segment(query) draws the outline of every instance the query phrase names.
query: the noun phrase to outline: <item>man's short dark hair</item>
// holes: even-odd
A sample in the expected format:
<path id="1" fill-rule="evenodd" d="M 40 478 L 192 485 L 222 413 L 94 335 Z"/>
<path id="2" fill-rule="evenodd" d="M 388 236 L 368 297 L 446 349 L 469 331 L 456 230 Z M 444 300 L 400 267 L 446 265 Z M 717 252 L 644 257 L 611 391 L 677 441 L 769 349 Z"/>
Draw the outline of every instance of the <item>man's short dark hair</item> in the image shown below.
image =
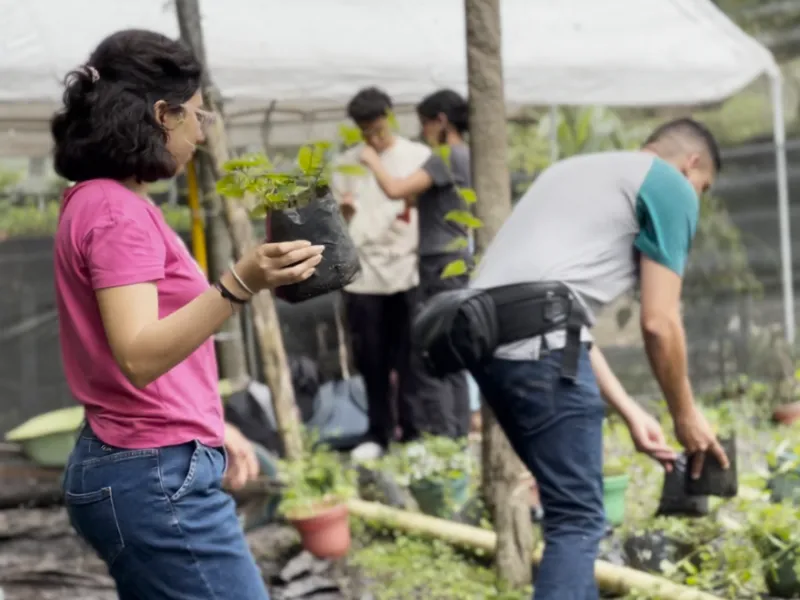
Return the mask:
<path id="1" fill-rule="evenodd" d="M 432 94 L 424 98 L 417 106 L 417 112 L 420 117 L 424 119 L 431 120 L 437 119 L 440 114 L 444 114 L 448 120 L 456 129 L 461 134 L 465 133 L 468 129 L 468 120 L 469 110 L 467 101 L 459 94 L 453 90 L 443 89 Z"/>
<path id="2" fill-rule="evenodd" d="M 348 117 L 357 123 L 368 123 L 387 116 L 392 111 L 392 102 L 389 96 L 381 89 L 375 87 L 371 87 L 359 91 L 349 102 L 347 108 Z"/>
<path id="3" fill-rule="evenodd" d="M 690 118 L 680 118 L 668 122 L 661 125 L 653 131 L 642 146 L 656 145 L 670 138 L 698 143 L 702 145 L 711 160 L 716 172 L 721 171 L 722 167 L 721 153 L 716 139 L 707 127 L 700 122 Z"/>
<path id="4" fill-rule="evenodd" d="M 104 39 L 91 55 L 85 67 L 74 70 L 66 76 L 62 108 L 51 120 L 51 130 L 55 145 L 54 166 L 57 173 L 69 181 L 84 181 L 97 178 L 121 180 L 133 178 L 140 182 L 150 182 L 174 176 L 178 166 L 166 146 L 168 134 L 154 112 L 154 105 L 161 100 L 167 103 L 167 110 L 178 112 L 183 111 L 182 107 L 200 88 L 202 68 L 189 49 L 181 43 L 155 32 L 131 29 L 117 32 Z"/>

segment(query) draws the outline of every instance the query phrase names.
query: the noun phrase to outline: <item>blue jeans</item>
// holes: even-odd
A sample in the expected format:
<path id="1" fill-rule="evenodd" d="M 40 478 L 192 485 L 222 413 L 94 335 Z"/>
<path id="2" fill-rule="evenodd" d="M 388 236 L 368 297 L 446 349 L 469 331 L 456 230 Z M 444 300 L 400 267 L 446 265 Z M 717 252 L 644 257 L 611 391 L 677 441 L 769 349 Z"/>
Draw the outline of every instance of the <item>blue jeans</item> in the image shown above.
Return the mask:
<path id="1" fill-rule="evenodd" d="M 514 449 L 537 480 L 544 512 L 543 527 L 545 550 L 535 584 L 534 600 L 597 600 L 598 592 L 594 578 L 594 564 L 605 528 L 602 470 L 603 453 L 602 434 L 604 407 L 591 367 L 588 351 L 584 346 L 581 353 L 576 381 L 571 382 L 560 377 L 562 351 L 553 351 L 534 361 L 515 361 L 494 359 L 472 372 L 483 394 Z"/>
<path id="2" fill-rule="evenodd" d="M 107 565 L 121 600 L 221 600 L 225 599 L 270 600 L 261 575 L 249 550 L 231 497 L 220 488 L 226 460 L 223 450 L 193 442 L 177 446 L 137 450 L 129 450 L 107 446 L 85 426 L 70 457 L 64 479 L 65 502 L 72 527 L 88 542 Z"/>

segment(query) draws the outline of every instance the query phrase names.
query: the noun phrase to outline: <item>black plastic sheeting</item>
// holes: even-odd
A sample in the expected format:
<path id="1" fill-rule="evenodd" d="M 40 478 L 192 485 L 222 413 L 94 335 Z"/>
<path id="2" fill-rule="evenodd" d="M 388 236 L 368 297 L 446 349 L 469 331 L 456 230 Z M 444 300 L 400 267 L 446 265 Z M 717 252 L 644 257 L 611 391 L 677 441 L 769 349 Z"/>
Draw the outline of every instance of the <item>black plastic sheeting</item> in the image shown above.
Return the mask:
<path id="1" fill-rule="evenodd" d="M 61 364 L 53 273 L 53 240 L 49 238 L 17 238 L 0 242 L 0 270 L 5 285 L 0 298 L 0 435 L 33 416 L 73 404 L 65 381 Z M 322 381 L 339 377 L 341 372 L 335 311 L 341 309 L 339 294 L 334 293 L 293 305 L 278 300 L 277 304 L 287 353 L 293 357 L 306 356 L 317 363 Z"/>

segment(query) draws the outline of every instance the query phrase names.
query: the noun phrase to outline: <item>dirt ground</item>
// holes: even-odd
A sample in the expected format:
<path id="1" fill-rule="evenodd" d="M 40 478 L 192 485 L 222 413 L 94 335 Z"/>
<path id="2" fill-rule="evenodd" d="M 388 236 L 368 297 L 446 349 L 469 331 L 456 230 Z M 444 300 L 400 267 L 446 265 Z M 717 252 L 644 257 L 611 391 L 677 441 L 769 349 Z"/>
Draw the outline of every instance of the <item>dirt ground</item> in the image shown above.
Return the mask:
<path id="1" fill-rule="evenodd" d="M 102 563 L 72 531 L 63 508 L 0 510 L 0 588 L 5 594 L 4 600 L 117 600 L 115 588 Z M 279 580 L 289 558 L 297 557 L 299 550 L 297 535 L 292 528 L 276 525 L 259 528 L 248 533 L 249 543 L 275 598 L 342 599 L 365 596 L 352 594 L 349 575 L 345 565 L 315 565 L 313 569 L 318 579 L 321 571 L 330 582 L 325 591 L 286 595 L 287 588 Z"/>

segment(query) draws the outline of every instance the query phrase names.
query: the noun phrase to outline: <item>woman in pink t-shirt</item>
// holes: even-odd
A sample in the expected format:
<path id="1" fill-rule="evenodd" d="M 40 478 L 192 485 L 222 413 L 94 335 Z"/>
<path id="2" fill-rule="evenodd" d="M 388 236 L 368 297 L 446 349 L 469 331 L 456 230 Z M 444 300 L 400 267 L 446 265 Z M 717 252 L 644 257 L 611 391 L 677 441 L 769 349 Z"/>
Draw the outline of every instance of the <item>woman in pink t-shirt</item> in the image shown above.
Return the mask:
<path id="1" fill-rule="evenodd" d="M 86 66 L 68 75 L 62 108 L 52 120 L 56 172 L 77 184 L 65 193 L 55 244 L 55 270 L 62 355 L 67 380 L 74 397 L 86 407 L 86 423 L 70 457 L 64 480 L 65 500 L 72 525 L 108 565 L 122 600 L 214 600 L 221 599 L 264 600 L 269 597 L 239 525 L 233 500 L 221 488 L 228 461 L 225 449 L 237 440 L 226 439 L 212 337 L 217 329 L 257 292 L 308 278 L 321 259 L 322 248 L 303 241 L 258 246 L 210 286 L 187 250 L 146 195 L 147 183 L 175 176 L 191 158 L 209 120 L 199 90 L 202 68 L 185 46 L 152 31 L 128 30 L 111 35 L 96 48 Z"/>

